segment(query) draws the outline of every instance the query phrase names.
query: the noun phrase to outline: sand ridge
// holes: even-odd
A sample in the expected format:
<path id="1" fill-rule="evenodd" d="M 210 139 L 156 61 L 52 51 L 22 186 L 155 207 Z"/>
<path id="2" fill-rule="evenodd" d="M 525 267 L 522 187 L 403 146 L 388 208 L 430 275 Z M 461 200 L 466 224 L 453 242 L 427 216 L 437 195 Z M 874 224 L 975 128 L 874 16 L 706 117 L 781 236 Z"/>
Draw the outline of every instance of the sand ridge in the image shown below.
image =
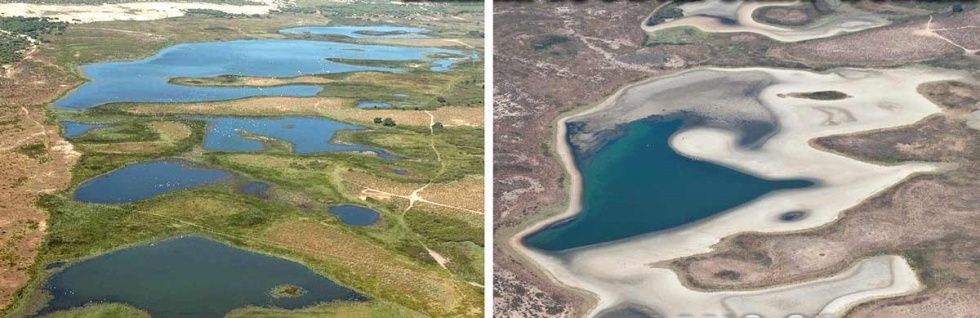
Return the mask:
<path id="1" fill-rule="evenodd" d="M 112 21 L 121 20 L 142 21 L 155 20 L 183 16 L 188 9 L 207 9 L 220 11 L 232 14 L 242 14 L 246 15 L 265 14 L 278 8 L 275 0 L 261 0 L 265 5 L 239 5 L 193 2 L 137 2 L 94 5 L 65 5 L 18 3 L 0 3 L 0 16 L 45 17 L 60 21 L 71 23 L 88 23 L 100 21 Z"/>

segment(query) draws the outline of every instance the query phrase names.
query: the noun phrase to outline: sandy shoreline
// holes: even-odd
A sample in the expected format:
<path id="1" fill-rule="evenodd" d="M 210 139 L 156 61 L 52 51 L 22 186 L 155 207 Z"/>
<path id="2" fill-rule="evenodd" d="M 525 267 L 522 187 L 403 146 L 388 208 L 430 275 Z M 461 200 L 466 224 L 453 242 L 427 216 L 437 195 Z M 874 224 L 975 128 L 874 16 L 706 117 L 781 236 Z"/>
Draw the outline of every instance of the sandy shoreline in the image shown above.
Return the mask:
<path id="1" fill-rule="evenodd" d="M 529 226 L 510 239 L 512 248 L 531 258 L 550 276 L 564 285 L 587 290 L 598 295 L 598 304 L 591 315 L 622 304 L 640 304 L 666 315 L 682 314 L 685 307 L 704 308 L 705 313 L 725 314 L 733 311 L 718 300 L 747 292 L 704 292 L 691 290 L 681 284 L 675 273 L 667 269 L 651 267 L 651 263 L 708 251 L 719 239 L 740 232 L 764 229 L 768 232 L 800 230 L 831 222 L 844 210 L 915 173 L 934 170 L 937 166 L 926 164 L 912 164 L 884 167 L 858 161 L 814 149 L 806 142 L 815 137 L 884 128 L 909 124 L 938 111 L 937 107 L 916 92 L 915 88 L 919 83 L 961 77 L 957 72 L 944 73 L 922 68 L 870 71 L 843 69 L 824 74 L 803 71 L 754 68 L 733 70 L 709 69 L 722 72 L 766 71 L 780 80 L 763 90 L 761 100 L 776 114 L 783 129 L 758 150 L 747 151 L 734 146 L 735 135 L 727 131 L 715 129 L 691 129 L 673 136 L 670 143 L 679 153 L 769 178 L 803 177 L 821 180 L 821 186 L 811 189 L 776 192 L 702 222 L 683 228 L 579 249 L 559 255 L 543 253 L 523 246 L 519 240 L 555 221 L 575 215 L 581 207 L 581 177 L 574 164 L 569 147 L 565 140 L 565 122 L 606 109 L 628 88 L 650 84 L 663 78 L 645 80 L 621 89 L 594 108 L 563 117 L 557 121 L 557 150 L 570 181 L 568 207 L 561 213 Z M 919 288 L 914 272 L 902 269 L 908 266 L 902 258 L 896 258 L 891 265 L 894 280 L 904 282 L 897 287 L 872 290 L 838 289 L 835 302 L 818 309 L 821 313 L 839 314 L 859 302 L 876 297 L 913 292 Z M 839 101 L 819 101 L 775 97 L 782 92 L 828 90 L 843 91 L 856 97 Z M 779 223 L 774 216 L 790 209 L 810 210 L 811 217 L 796 223 Z M 842 104 L 855 121 L 848 122 L 840 117 L 835 125 L 824 125 L 835 119 L 818 109 Z M 797 290 L 813 290 L 815 282 L 805 282 L 792 285 Z M 752 292 L 760 293 L 773 292 L 767 289 Z M 698 71 L 690 70 L 670 77 Z"/>
<path id="2" fill-rule="evenodd" d="M 641 25 L 642 30 L 648 33 L 671 28 L 684 26 L 696 28 L 706 32 L 717 33 L 729 33 L 746 32 L 760 34 L 781 42 L 796 42 L 833 36 L 843 33 L 850 33 L 877 27 L 888 25 L 890 21 L 867 14 L 855 14 L 834 20 L 820 21 L 814 25 L 801 28 L 783 27 L 761 23 L 754 20 L 752 15 L 755 10 L 763 7 L 792 6 L 800 4 L 800 1 L 774 2 L 748 2 L 739 4 L 734 12 L 729 13 L 733 19 L 737 21 L 738 25 L 727 25 L 722 23 L 716 18 L 704 16 L 687 16 L 648 27 L 645 19 Z"/>

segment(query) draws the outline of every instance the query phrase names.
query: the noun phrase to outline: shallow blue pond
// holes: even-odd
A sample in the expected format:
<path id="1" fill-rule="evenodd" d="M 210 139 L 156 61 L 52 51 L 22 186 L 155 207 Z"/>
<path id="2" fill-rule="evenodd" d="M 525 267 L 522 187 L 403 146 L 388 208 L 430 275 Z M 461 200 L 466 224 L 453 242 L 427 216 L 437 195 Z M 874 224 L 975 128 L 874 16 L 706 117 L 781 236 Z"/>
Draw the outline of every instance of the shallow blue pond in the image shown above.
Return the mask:
<path id="1" fill-rule="evenodd" d="M 146 310 L 154 317 L 166 318 L 170 317 L 219 318 L 234 309 L 251 305 L 256 306 L 296 309 L 330 301 L 365 301 L 365 297 L 318 274 L 298 263 L 236 248 L 200 236 L 182 236 L 144 245 L 123 249 L 72 264 L 50 277 L 44 287 L 53 297 L 41 311 L 40 315 L 79 306 L 93 302 L 121 302 Z M 270 291 L 284 284 L 300 286 L 306 292 L 296 297 L 273 297 Z"/>
<path id="2" fill-rule="evenodd" d="M 636 121 L 626 125 L 623 135 L 608 142 L 586 161 L 581 160 L 584 154 L 576 153 L 576 164 L 581 171 L 584 184 L 581 213 L 572 219 L 553 225 L 530 236 L 525 241 L 528 245 L 545 250 L 562 250 L 621 239 L 637 235 L 673 228 L 701 220 L 748 202 L 775 190 L 807 187 L 814 183 L 806 180 L 767 180 L 708 162 L 692 159 L 676 153 L 669 145 L 668 139 L 682 127 L 682 120 L 665 121 L 649 119 Z"/>
<path id="3" fill-rule="evenodd" d="M 300 117 L 266 118 L 234 117 L 215 117 L 211 118 L 198 118 L 209 122 L 204 142 L 204 149 L 211 151 L 236 152 L 260 152 L 266 150 L 266 145 L 257 136 L 288 142 L 292 147 L 293 152 L 299 154 L 308 154 L 353 151 L 368 151 L 376 153 L 383 158 L 389 159 L 395 157 L 380 149 L 361 145 L 333 143 L 332 139 L 337 132 L 343 130 L 359 130 L 363 127 L 330 120 L 322 118 Z"/>
<path id="4" fill-rule="evenodd" d="M 268 183 L 257 181 L 250 181 L 243 184 L 239 187 L 239 191 L 244 194 L 256 197 L 265 199 L 269 197 L 269 193 L 268 192 L 271 187 Z"/>
<path id="5" fill-rule="evenodd" d="M 68 139 L 76 138 L 81 136 L 93 129 L 103 127 L 106 125 L 96 124 L 88 124 L 70 121 L 61 121 L 60 124 L 63 127 L 64 137 Z"/>
<path id="6" fill-rule="evenodd" d="M 188 102 L 225 100 L 256 96 L 312 96 L 320 91 L 320 87 L 313 85 L 292 85 L 273 87 L 203 87 L 169 84 L 169 79 L 176 77 L 208 77 L 226 75 L 272 77 L 290 77 L 304 75 L 363 71 L 400 71 L 392 68 L 363 66 L 332 62 L 328 58 L 404 61 L 409 60 L 428 60 L 431 54 L 462 54 L 456 50 L 433 48 L 354 44 L 319 41 L 289 40 L 242 40 L 234 41 L 180 44 L 165 49 L 155 56 L 136 61 L 90 64 L 82 66 L 82 71 L 90 81 L 55 102 L 56 107 L 63 109 L 83 109 L 114 102 Z"/>
<path id="7" fill-rule="evenodd" d="M 357 108 L 366 109 L 383 109 L 390 108 L 393 106 L 389 103 L 382 102 L 364 101 L 359 101 L 356 105 Z"/>
<path id="8" fill-rule="evenodd" d="M 380 25 L 378 26 L 310 26 L 290 28 L 280 30 L 281 33 L 290 34 L 336 35 L 354 38 L 428 38 L 429 30 L 422 28 L 395 26 L 388 26 Z"/>
<path id="9" fill-rule="evenodd" d="M 93 178 L 80 184 L 74 193 L 74 199 L 82 202 L 110 204 L 132 202 L 148 199 L 167 192 L 191 188 L 225 181 L 232 177 L 231 173 L 221 170 L 193 166 L 189 163 L 179 160 L 159 160 L 139 163 L 128 165 Z"/>
<path id="10" fill-rule="evenodd" d="M 360 206 L 352 205 L 337 205 L 329 208 L 330 212 L 339 218 L 346 224 L 356 226 L 366 226 L 375 223 L 379 218 L 379 213 L 372 209 Z"/>

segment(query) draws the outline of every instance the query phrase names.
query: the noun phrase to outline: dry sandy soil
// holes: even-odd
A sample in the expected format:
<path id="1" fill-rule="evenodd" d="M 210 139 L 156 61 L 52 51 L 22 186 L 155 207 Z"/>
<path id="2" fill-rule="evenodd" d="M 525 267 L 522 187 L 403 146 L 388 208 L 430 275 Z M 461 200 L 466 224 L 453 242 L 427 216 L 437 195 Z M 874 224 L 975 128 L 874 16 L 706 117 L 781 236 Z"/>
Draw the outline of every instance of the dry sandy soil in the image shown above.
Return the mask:
<path id="1" fill-rule="evenodd" d="M 174 104 L 142 104 L 126 107 L 127 111 L 137 114 L 154 114 L 158 115 L 177 114 L 227 115 L 261 116 L 273 113 L 278 115 L 321 116 L 373 125 L 373 119 L 377 117 L 392 117 L 398 124 L 429 127 L 431 119 L 427 113 L 422 111 L 389 109 L 363 109 L 352 107 L 353 101 L 337 98 L 269 97 L 254 97 L 225 102 L 209 102 Z M 482 127 L 484 110 L 474 107 L 457 107 L 449 106 L 430 111 L 436 122 L 440 122 L 447 127 Z"/>
<path id="2" fill-rule="evenodd" d="M 47 213 L 34 206 L 34 202 L 41 194 L 56 191 L 67 186 L 70 180 L 70 169 L 79 156 L 60 135 L 58 126 L 48 121 L 44 109 L 44 104 L 77 84 L 77 80 L 46 59 L 36 54 L 31 54 L 21 61 L 11 66 L 6 75 L 0 78 L 0 172 L 0 230 L 0 308 L 4 308 L 11 303 L 13 294 L 28 281 L 27 271 L 36 256 L 46 228 Z"/>
<path id="3" fill-rule="evenodd" d="M 930 161 L 945 163 L 948 167 L 940 172 L 916 175 L 844 212 L 838 221 L 815 229 L 785 234 L 746 233 L 727 238 L 715 246 L 714 252 L 675 260 L 670 263 L 688 285 L 701 289 L 742 289 L 781 284 L 832 274 L 862 257 L 884 253 L 901 253 L 912 261 L 928 290 L 920 294 L 869 303 L 856 309 L 852 314 L 859 317 L 878 317 L 963 316 L 980 311 L 976 295 L 980 294 L 980 272 L 975 265 L 980 256 L 980 204 L 976 191 L 980 184 L 980 131 L 967 127 L 965 122 L 974 118 L 970 112 L 980 109 L 979 87 L 957 82 L 938 82 L 921 85 L 919 91 L 931 92 L 925 96 L 943 96 L 933 101 L 945 105 L 944 112 L 924 119 L 910 126 L 814 139 L 813 143 L 820 147 L 853 157 L 883 163 Z"/>
<path id="4" fill-rule="evenodd" d="M 99 21 L 108 21 L 123 20 L 142 21 L 162 19 L 173 17 L 183 16 L 186 9 L 207 9 L 221 11 L 232 14 L 242 14 L 246 15 L 265 14 L 277 8 L 274 0 L 265 0 L 265 5 L 238 5 L 186 2 L 138 2 L 95 5 L 61 5 L 17 3 L 0 3 L 0 15 L 9 16 L 46 17 L 69 23 L 87 23 Z"/>

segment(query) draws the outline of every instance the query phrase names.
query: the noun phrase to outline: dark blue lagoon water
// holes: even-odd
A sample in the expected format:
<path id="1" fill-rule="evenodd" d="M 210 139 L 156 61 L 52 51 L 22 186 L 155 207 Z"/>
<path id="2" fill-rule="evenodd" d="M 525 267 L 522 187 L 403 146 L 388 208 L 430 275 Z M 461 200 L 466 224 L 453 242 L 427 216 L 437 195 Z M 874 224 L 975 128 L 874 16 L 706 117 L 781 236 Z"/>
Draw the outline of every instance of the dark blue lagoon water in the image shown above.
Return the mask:
<path id="1" fill-rule="evenodd" d="M 272 77 L 287 77 L 318 74 L 366 71 L 400 71 L 394 68 L 363 66 L 332 62 L 328 58 L 402 61 L 409 60 L 430 60 L 429 56 L 435 54 L 459 55 L 463 53 L 455 50 L 435 48 L 371 45 L 317 41 L 291 40 L 242 40 L 236 41 L 181 44 L 165 49 L 155 56 L 136 61 L 90 64 L 82 66 L 82 71 L 90 81 L 55 102 L 56 107 L 64 109 L 83 109 L 114 102 L 188 102 L 226 100 L 254 96 L 312 96 L 320 91 L 320 87 L 313 85 L 292 85 L 273 87 L 201 87 L 170 84 L 169 79 L 176 77 L 208 77 L 226 75 Z"/>
<path id="2" fill-rule="evenodd" d="M 290 28 L 280 30 L 281 33 L 290 34 L 336 35 L 354 38 L 428 38 L 429 30 L 421 28 L 396 26 L 391 26 L 379 25 L 377 26 L 310 26 Z"/>
<path id="3" fill-rule="evenodd" d="M 361 145 L 333 143 L 332 139 L 339 130 L 358 130 L 362 127 L 322 118 L 300 117 L 266 118 L 236 117 L 216 117 L 214 118 L 199 118 L 209 122 L 204 142 L 204 149 L 211 151 L 238 152 L 257 152 L 265 150 L 266 145 L 255 136 L 271 138 L 291 143 L 293 152 L 300 154 L 307 154 L 350 151 L 372 151 L 384 158 L 394 157 L 380 149 Z"/>
<path id="4" fill-rule="evenodd" d="M 64 133 L 64 137 L 70 139 L 78 137 L 84 134 L 93 129 L 103 127 L 106 125 L 94 124 L 88 124 L 70 121 L 61 121 L 60 123 L 63 128 Z"/>
<path id="5" fill-rule="evenodd" d="M 682 127 L 682 119 L 668 121 L 651 119 L 632 122 L 625 126 L 622 136 L 610 141 L 583 163 L 582 154 L 576 153 L 576 164 L 581 172 L 584 183 L 581 213 L 573 219 L 553 225 L 526 238 L 526 244 L 539 249 L 554 251 L 601 243 L 685 225 L 733 208 L 775 190 L 807 187 L 814 183 L 806 180 L 766 180 L 719 165 L 685 157 L 675 152 L 669 145 L 668 139 Z"/>
<path id="6" fill-rule="evenodd" d="M 365 297 L 318 274 L 298 263 L 236 248 L 203 237 L 183 236 L 140 246 L 120 250 L 72 264 L 55 274 L 46 281 L 45 288 L 54 298 L 40 311 L 41 315 L 94 302 L 122 302 L 146 310 L 154 317 L 188 317 L 201 318 L 222 317 L 231 310 L 249 305 L 293 309 L 336 300 L 365 301 Z M 305 292 L 295 297 L 273 297 L 269 292 L 275 288 L 287 284 L 301 287 Z"/>
<path id="7" fill-rule="evenodd" d="M 221 170 L 198 167 L 193 166 L 189 163 L 179 160 L 163 160 L 138 163 L 125 166 L 81 183 L 74 193 L 74 198 L 82 202 L 112 204 L 117 203 L 126 203 L 148 199 L 167 192 L 195 187 L 225 181 L 232 177 L 231 173 Z"/>
<path id="8" fill-rule="evenodd" d="M 360 206 L 352 205 L 337 205 L 329 208 L 330 212 L 340 218 L 345 224 L 357 226 L 366 226 L 375 223 L 379 218 L 379 213 L 372 209 Z"/>

